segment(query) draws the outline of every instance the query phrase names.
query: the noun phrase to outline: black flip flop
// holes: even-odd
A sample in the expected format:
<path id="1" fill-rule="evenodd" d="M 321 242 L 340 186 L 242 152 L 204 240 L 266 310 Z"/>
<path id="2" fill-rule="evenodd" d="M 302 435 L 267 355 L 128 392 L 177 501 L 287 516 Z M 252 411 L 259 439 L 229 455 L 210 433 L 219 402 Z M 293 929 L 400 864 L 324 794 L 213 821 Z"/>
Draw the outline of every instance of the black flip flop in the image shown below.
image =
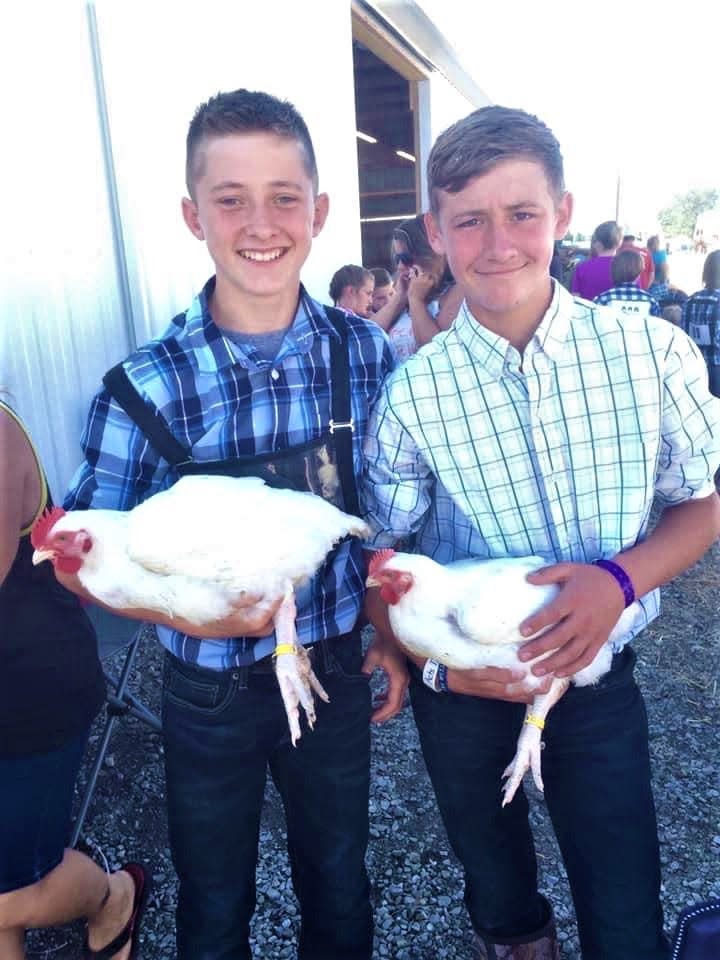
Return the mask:
<path id="1" fill-rule="evenodd" d="M 132 937 L 132 946 L 129 960 L 137 960 L 139 947 L 138 936 L 141 920 L 148 901 L 152 880 L 150 872 L 138 863 L 131 862 L 119 868 L 131 875 L 135 886 L 135 892 L 132 913 L 125 927 L 109 944 L 97 951 L 90 950 L 86 932 L 81 953 L 83 960 L 111 960 L 128 942 Z"/>

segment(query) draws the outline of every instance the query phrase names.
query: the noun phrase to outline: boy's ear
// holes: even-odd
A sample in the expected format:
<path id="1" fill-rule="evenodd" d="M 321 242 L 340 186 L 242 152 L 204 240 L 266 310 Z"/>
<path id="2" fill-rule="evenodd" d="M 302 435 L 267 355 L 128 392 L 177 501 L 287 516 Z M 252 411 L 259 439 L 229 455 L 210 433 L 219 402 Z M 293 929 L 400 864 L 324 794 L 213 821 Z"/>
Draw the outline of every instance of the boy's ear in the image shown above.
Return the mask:
<path id="1" fill-rule="evenodd" d="M 444 243 L 437 221 L 433 213 L 430 211 L 424 214 L 425 227 L 429 242 L 433 250 L 436 254 L 445 255 L 446 252 Z"/>
<path id="2" fill-rule="evenodd" d="M 573 197 L 571 193 L 565 192 L 558 202 L 556 209 L 555 239 L 560 240 L 566 235 L 571 221 L 574 203 Z"/>
<path id="3" fill-rule="evenodd" d="M 182 199 L 182 212 L 183 218 L 186 224 L 195 237 L 200 240 L 205 240 L 204 232 L 200 223 L 196 204 L 189 198 L 186 197 Z"/>
<path id="4" fill-rule="evenodd" d="M 312 237 L 317 237 L 323 228 L 329 212 L 329 196 L 325 193 L 320 193 L 315 197 L 314 204 L 313 227 Z"/>

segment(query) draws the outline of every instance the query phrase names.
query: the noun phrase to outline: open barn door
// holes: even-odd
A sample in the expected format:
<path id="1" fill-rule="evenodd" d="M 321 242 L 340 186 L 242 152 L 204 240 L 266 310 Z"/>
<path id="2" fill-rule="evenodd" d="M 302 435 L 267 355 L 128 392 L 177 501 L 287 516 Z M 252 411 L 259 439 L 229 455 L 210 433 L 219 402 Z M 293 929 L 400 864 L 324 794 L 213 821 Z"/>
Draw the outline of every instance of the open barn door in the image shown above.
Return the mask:
<path id="1" fill-rule="evenodd" d="M 390 267 L 390 238 L 393 225 L 421 211 L 421 140 L 424 126 L 422 112 L 423 88 L 427 86 L 428 70 L 392 33 L 371 18 L 353 8 L 353 50 L 362 247 L 362 263 L 367 267 Z"/>

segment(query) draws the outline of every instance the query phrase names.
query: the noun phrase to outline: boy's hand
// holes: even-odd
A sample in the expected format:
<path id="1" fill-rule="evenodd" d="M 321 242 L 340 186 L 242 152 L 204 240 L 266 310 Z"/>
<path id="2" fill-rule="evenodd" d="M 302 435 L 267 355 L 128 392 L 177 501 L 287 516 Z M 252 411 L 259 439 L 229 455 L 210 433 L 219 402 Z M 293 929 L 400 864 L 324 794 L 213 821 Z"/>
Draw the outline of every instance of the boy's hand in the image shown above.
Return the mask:
<path id="1" fill-rule="evenodd" d="M 551 673 L 560 678 L 571 676 L 591 663 L 613 629 L 624 609 L 624 597 L 618 584 L 607 572 L 591 564 L 560 563 L 546 567 L 527 576 L 528 582 L 535 584 L 558 584 L 561 588 L 555 599 L 520 625 L 520 631 L 525 636 L 531 636 L 544 628 L 547 632 L 523 645 L 518 654 L 521 661 L 527 661 L 551 650 L 556 651 L 531 669 L 536 676 L 545 676 Z"/>
<path id="2" fill-rule="evenodd" d="M 371 720 L 375 723 L 382 723 L 392 718 L 402 710 L 409 682 L 409 676 L 405 657 L 394 639 L 390 636 L 381 634 L 377 629 L 375 635 L 367 651 L 361 672 L 369 676 L 378 668 L 384 672 L 386 681 L 386 689 L 376 696 Z"/>
<path id="3" fill-rule="evenodd" d="M 549 690 L 552 681 L 552 677 L 547 677 L 540 686 L 532 690 L 528 689 L 523 682 L 524 671 L 489 666 L 482 668 L 462 670 L 448 669 L 448 686 L 452 692 L 478 697 L 530 704 L 536 696 L 545 693 Z"/>

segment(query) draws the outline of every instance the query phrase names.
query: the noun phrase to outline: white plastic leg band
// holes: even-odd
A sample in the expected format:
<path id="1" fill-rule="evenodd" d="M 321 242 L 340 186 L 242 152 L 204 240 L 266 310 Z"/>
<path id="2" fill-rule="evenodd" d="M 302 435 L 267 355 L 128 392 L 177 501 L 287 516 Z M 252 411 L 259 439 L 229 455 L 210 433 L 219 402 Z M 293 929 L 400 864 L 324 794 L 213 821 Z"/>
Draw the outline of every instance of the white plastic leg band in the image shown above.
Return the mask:
<path id="1" fill-rule="evenodd" d="M 439 692 L 440 689 L 437 681 L 437 677 L 440 664 L 435 660 L 430 658 L 425 661 L 422 677 L 424 684 L 435 692 Z"/>

